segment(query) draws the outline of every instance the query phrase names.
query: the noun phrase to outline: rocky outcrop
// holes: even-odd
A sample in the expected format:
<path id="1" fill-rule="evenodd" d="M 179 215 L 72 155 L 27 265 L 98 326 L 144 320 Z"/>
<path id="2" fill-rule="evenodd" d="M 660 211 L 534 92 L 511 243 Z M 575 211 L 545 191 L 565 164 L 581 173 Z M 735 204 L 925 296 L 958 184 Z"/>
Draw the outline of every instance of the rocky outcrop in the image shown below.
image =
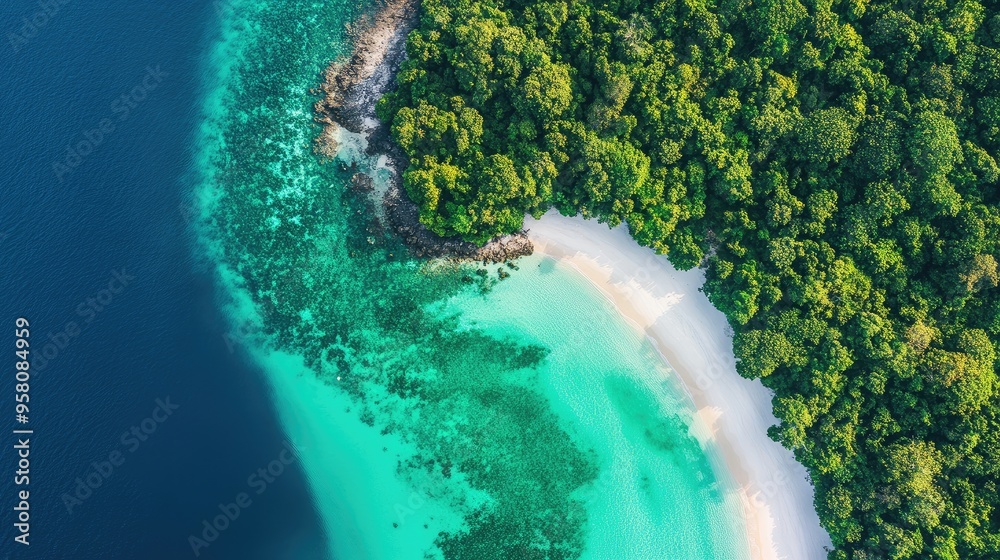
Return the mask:
<path id="1" fill-rule="evenodd" d="M 349 185 L 352 191 L 360 193 L 370 193 L 374 192 L 374 181 L 370 175 L 363 173 L 355 173 L 352 177 Z"/>
<path id="2" fill-rule="evenodd" d="M 443 238 L 432 232 L 419 222 L 419 214 L 417 206 L 399 189 L 398 181 L 394 183 L 383 198 L 383 207 L 390 227 L 406 244 L 415 256 L 429 258 L 447 258 L 488 263 L 496 263 L 508 261 L 532 254 L 533 245 L 524 232 L 498 237 L 482 246 L 456 238 Z"/>
<path id="3" fill-rule="evenodd" d="M 402 239 L 416 257 L 443 258 L 490 263 L 506 262 L 533 253 L 533 246 L 524 232 L 497 238 L 482 246 L 454 238 L 442 238 L 420 223 L 417 205 L 408 198 L 402 188 L 402 172 L 409 165 L 406 156 L 392 140 L 388 125 L 378 121 L 373 110 L 378 100 L 394 86 L 396 73 L 405 57 L 405 38 L 417 22 L 418 0 L 389 0 L 378 12 L 363 18 L 350 29 L 355 45 L 352 55 L 347 61 L 336 61 L 327 68 L 321 88 L 322 98 L 315 103 L 315 118 L 324 128 L 315 143 L 315 151 L 327 159 L 333 159 L 340 148 L 337 138 L 341 128 L 354 133 L 364 133 L 367 137 L 368 156 L 386 155 L 394 172 L 390 186 L 381 201 L 388 227 Z M 348 187 L 356 192 L 375 194 L 372 177 L 363 173 L 355 173 Z"/>
<path id="4" fill-rule="evenodd" d="M 390 89 L 401 62 L 405 57 L 405 38 L 416 24 L 418 0 L 389 0 L 378 12 L 363 17 L 348 29 L 355 47 L 348 61 L 335 61 L 326 70 L 321 88 L 323 97 L 315 103 L 316 119 L 324 125 L 324 133 L 320 140 L 334 139 L 337 126 L 349 131 L 357 133 L 367 130 L 366 121 L 373 121 L 375 117 L 374 107 L 380 97 Z M 336 153 L 336 143 L 329 149 L 318 146 L 322 152 Z"/>

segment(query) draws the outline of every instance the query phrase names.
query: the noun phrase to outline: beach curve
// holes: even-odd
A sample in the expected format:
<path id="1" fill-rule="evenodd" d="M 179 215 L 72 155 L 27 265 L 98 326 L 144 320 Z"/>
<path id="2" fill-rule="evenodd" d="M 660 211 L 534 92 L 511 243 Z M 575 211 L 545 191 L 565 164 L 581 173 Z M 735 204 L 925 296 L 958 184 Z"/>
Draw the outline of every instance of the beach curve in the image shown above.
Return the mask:
<path id="1" fill-rule="evenodd" d="M 822 527 L 813 505 L 813 489 L 805 468 L 794 460 L 793 453 L 767 437 L 767 428 L 778 422 L 771 410 L 771 392 L 758 381 L 741 378 L 736 371 L 731 330 L 723 313 L 716 309 L 700 289 L 704 282 L 704 270 L 678 271 L 665 257 L 635 243 L 624 226 L 612 229 L 595 221 L 566 217 L 550 210 L 541 220 L 526 217 L 525 228 L 537 251 L 569 265 L 590 281 L 631 325 L 647 337 L 677 376 L 696 409 L 690 431 L 705 446 L 710 440 L 718 447 L 723 465 L 717 465 L 736 481 L 754 560 L 822 560 L 833 543 Z"/>

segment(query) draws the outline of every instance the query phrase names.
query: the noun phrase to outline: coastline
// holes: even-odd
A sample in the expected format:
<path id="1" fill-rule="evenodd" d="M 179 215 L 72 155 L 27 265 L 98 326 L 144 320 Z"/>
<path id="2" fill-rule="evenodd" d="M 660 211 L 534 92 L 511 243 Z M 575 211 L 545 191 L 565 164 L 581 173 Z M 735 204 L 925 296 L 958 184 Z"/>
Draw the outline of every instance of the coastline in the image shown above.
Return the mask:
<path id="1" fill-rule="evenodd" d="M 341 148 L 361 137 L 361 147 L 367 158 L 385 156 L 383 167 L 392 172 L 387 189 L 375 189 L 368 175 L 355 174 L 355 187 L 369 193 L 383 209 L 385 221 L 417 257 L 494 262 L 510 260 L 537 251 L 570 265 L 601 291 L 629 323 L 647 337 L 676 375 L 697 410 L 691 422 L 691 434 L 705 446 L 712 442 L 719 450 L 716 467 L 734 481 L 743 509 L 751 555 L 756 560 L 823 560 L 831 540 L 820 524 L 813 505 L 813 489 L 806 472 L 789 451 L 767 438 L 767 428 L 776 422 L 771 409 L 771 393 L 758 381 L 745 380 L 736 373 L 729 323 L 699 290 L 705 279 L 702 270 L 676 271 L 665 258 L 637 244 L 622 226 L 610 231 L 604 224 L 561 216 L 552 210 L 541 220 L 525 217 L 525 231 L 493 240 L 482 248 L 457 239 L 441 239 L 419 223 L 417 206 L 404 194 L 401 173 L 407 166 L 406 156 L 392 143 L 388 124 L 379 122 L 374 113 L 375 102 L 394 86 L 394 77 L 405 56 L 405 39 L 417 16 L 417 0 L 392 0 L 374 14 L 361 19 L 350 31 L 356 46 L 348 60 L 334 61 L 323 75 L 322 98 L 315 103 L 316 121 L 323 126 L 314 149 L 324 159 L 345 158 Z"/>
<path id="2" fill-rule="evenodd" d="M 353 44 L 352 55 L 346 60 L 338 59 L 329 64 L 324 73 L 320 91 L 324 95 L 314 105 L 317 121 L 323 124 L 323 132 L 316 140 L 318 152 L 331 158 L 336 155 L 341 127 L 352 133 L 365 133 L 379 127 L 375 117 L 375 105 L 384 93 L 391 90 L 400 64 L 405 58 L 405 38 L 417 23 L 418 0 L 387 0 L 376 12 L 364 15 L 347 28 Z"/>
<path id="3" fill-rule="evenodd" d="M 377 12 L 363 16 L 348 29 L 355 47 L 347 60 L 335 60 L 325 69 L 320 89 L 312 91 L 323 95 L 314 105 L 314 120 L 321 125 L 321 132 L 314 138 L 314 150 L 322 159 L 385 158 L 381 166 L 391 172 L 388 185 L 382 189 L 374 188 L 372 179 L 363 172 L 355 174 L 351 184 L 370 194 L 375 204 L 380 206 L 386 224 L 407 246 L 414 256 L 422 258 L 448 258 L 460 261 L 476 261 L 488 264 L 504 262 L 531 254 L 534 248 L 523 231 L 495 238 L 482 246 L 457 238 L 442 238 L 427 229 L 419 220 L 419 209 L 404 192 L 402 173 L 408 166 L 408 158 L 392 140 L 389 123 L 383 123 L 376 117 L 375 106 L 380 98 L 395 87 L 395 76 L 406 57 L 405 44 L 407 36 L 417 23 L 419 0 L 387 0 Z"/>
<path id="4" fill-rule="evenodd" d="M 537 251 L 573 267 L 607 297 L 626 320 L 648 338 L 677 376 L 696 408 L 690 431 L 704 446 L 713 441 L 720 453 L 724 468 L 735 483 L 744 512 L 753 560 L 825 560 L 825 547 L 832 546 L 829 536 L 821 526 L 813 505 L 813 489 L 805 469 L 795 461 L 792 453 L 767 437 L 767 427 L 778 422 L 772 414 L 770 392 L 758 381 L 741 378 L 736 371 L 730 331 L 726 317 L 698 290 L 704 282 L 703 270 L 677 271 L 665 258 L 636 243 L 622 226 L 612 230 L 595 221 L 564 217 L 551 210 L 539 221 L 526 216 L 527 232 Z"/>

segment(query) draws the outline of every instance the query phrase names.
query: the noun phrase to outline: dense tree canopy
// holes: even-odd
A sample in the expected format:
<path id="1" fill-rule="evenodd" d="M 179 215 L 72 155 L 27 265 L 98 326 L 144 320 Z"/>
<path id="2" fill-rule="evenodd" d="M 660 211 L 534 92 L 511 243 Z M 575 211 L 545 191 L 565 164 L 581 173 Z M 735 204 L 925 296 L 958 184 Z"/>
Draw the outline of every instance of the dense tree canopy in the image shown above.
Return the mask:
<path id="1" fill-rule="evenodd" d="M 404 184 L 431 230 L 478 242 L 521 228 L 524 213 L 538 214 L 550 207 L 628 227 L 637 241 L 668 255 L 679 267 L 708 266 L 706 292 L 734 326 L 740 373 L 771 387 L 780 424 L 770 431 L 806 465 L 816 486 L 816 507 L 835 544 L 832 560 L 1000 558 L 1000 399 L 997 385 L 996 346 L 1000 336 L 1000 211 L 998 204 L 1000 133 L 1000 16 L 996 0 L 653 0 L 423 0 L 420 24 L 409 38 L 398 90 L 382 100 L 379 111 L 410 158 Z"/>

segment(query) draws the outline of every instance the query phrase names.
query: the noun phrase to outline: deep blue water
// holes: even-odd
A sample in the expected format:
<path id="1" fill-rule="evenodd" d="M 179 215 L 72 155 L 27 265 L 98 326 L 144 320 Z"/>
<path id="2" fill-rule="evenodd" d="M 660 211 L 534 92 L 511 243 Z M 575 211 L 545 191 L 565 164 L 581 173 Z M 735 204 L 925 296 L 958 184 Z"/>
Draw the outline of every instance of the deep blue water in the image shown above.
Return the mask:
<path id="1" fill-rule="evenodd" d="M 217 312 L 212 276 L 194 260 L 186 214 L 193 139 L 199 116 L 203 63 L 217 14 L 210 1 L 69 1 L 22 40 L 12 39 L 41 8 L 35 0 L 0 2 L 0 100 L 3 118 L 0 128 L 0 434 L 0 520 L 3 526 L 0 559 L 193 559 L 187 536 L 202 533 L 202 520 L 218 514 L 217 506 L 248 490 L 254 502 L 199 557 L 228 559 L 307 559 L 323 557 L 323 536 L 302 475 L 294 464 L 258 494 L 248 487 L 247 477 L 279 456 L 284 439 L 259 373 L 245 364 L 235 335 L 227 345 L 226 326 Z M 30 547 L 14 543 L 14 353 L 14 320 L 21 314 L 30 320 L 34 354 L 41 354 L 50 336 L 64 345 L 46 350 L 53 359 L 35 361 L 31 384 Z M 68 510 L 63 496 L 75 494 L 77 477 L 86 478 L 116 450 L 124 459 L 90 496 Z M 121 435 L 150 417 L 160 398 L 177 405 L 142 443 L 122 443 Z M 113 272 L 132 279 L 108 298 Z M 86 147 L 85 140 L 95 145 L 79 160 L 66 146 Z M 66 334 L 69 321 L 80 329 L 74 337 Z"/>

